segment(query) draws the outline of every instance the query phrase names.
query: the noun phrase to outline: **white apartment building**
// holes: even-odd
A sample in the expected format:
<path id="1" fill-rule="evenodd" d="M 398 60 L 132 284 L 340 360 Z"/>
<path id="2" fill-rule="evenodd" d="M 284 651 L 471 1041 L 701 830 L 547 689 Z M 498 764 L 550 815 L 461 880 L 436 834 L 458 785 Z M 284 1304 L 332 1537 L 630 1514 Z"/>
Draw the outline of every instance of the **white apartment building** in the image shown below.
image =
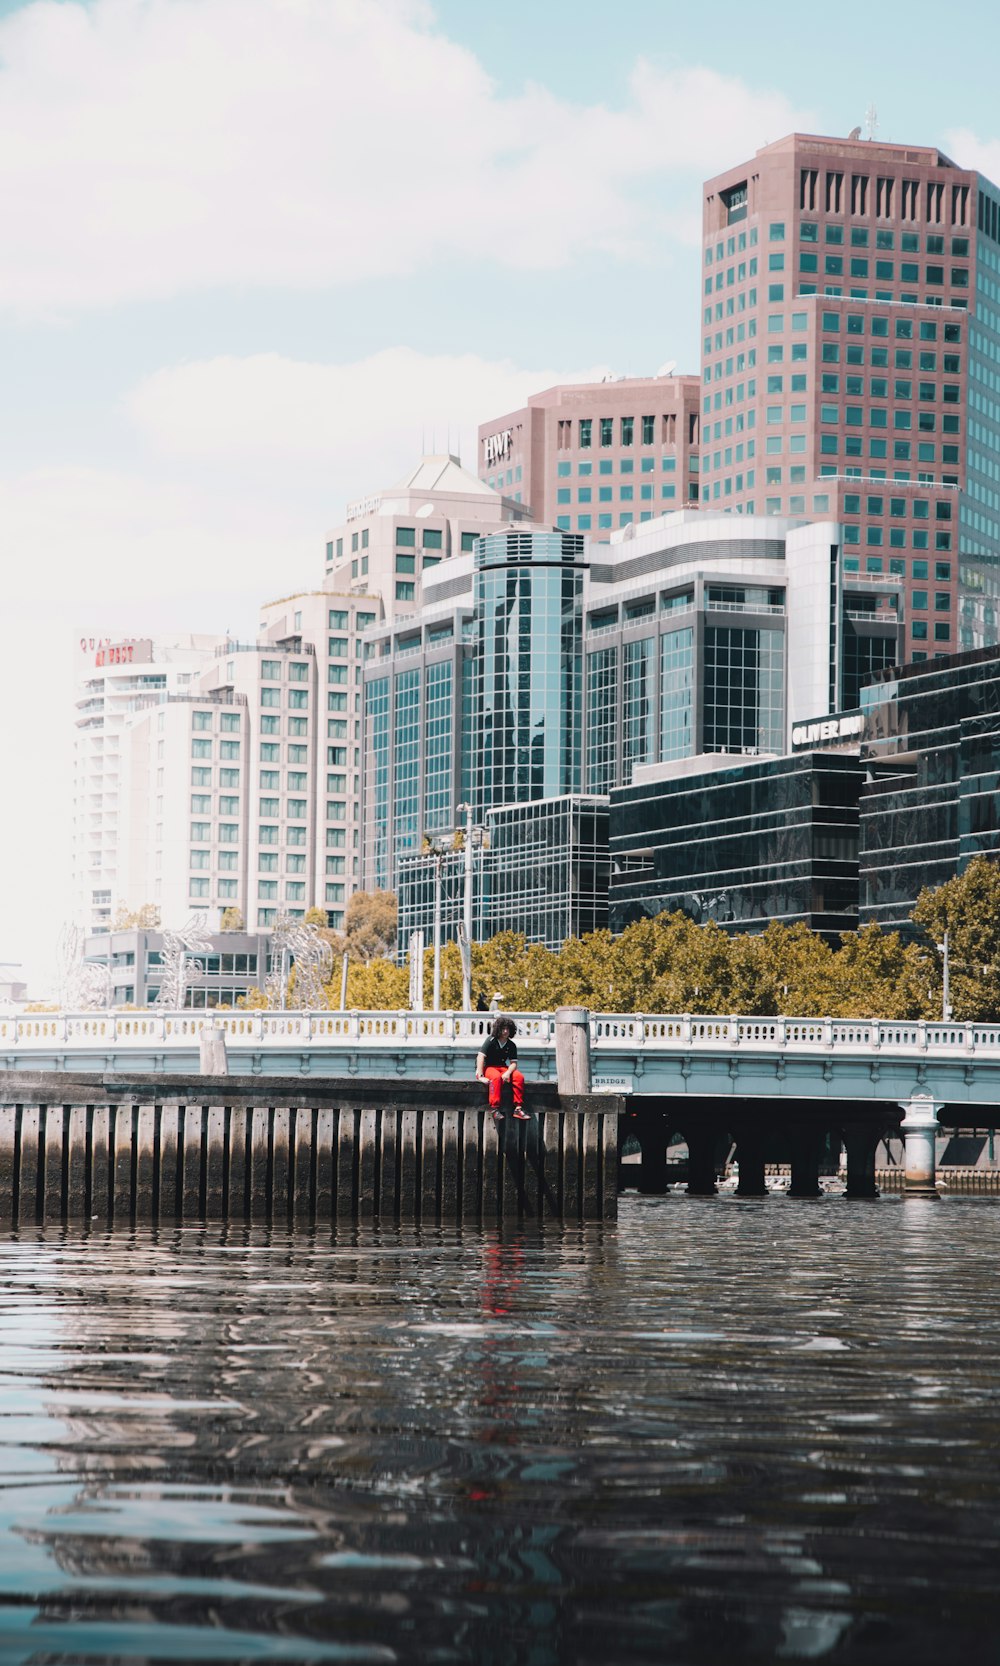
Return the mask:
<path id="1" fill-rule="evenodd" d="M 415 613 L 419 607 L 421 574 L 454 555 L 471 552 L 478 537 L 532 517 L 529 506 L 499 493 L 467 471 L 455 455 L 427 455 L 394 486 L 348 505 L 344 524 L 328 533 L 326 548 L 326 577 L 339 590 L 380 594 L 388 621 Z"/>
<path id="2" fill-rule="evenodd" d="M 350 506 L 345 527 L 329 541 L 325 586 L 280 598 L 260 608 L 258 638 L 252 642 L 198 638 L 199 655 L 172 674 L 173 661 L 145 670 L 136 645 L 130 662 L 116 667 L 129 694 L 114 727 L 114 818 L 103 835 L 99 912 L 83 917 L 90 930 L 106 928 L 119 901 L 134 909 L 154 902 L 166 927 L 179 926 L 194 913 L 237 908 L 250 932 L 269 929 L 281 912 L 299 918 L 313 905 L 325 909 L 330 926 L 342 927 L 347 899 L 361 884 L 361 777 L 365 632 L 420 606 L 422 574 L 464 552 L 468 564 L 477 537 L 527 517 L 527 511 L 463 470 L 456 457 L 425 457 L 402 482 L 379 498 Z M 106 705 L 106 690 L 86 685 L 79 720 L 91 718 L 91 700 Z"/>
<path id="3" fill-rule="evenodd" d="M 165 925 L 179 925 L 194 912 L 238 908 L 249 930 L 267 930 L 281 912 L 300 919 L 311 906 L 323 907 L 333 928 L 342 926 L 346 900 L 359 883 L 362 636 L 383 617 L 378 597 L 312 590 L 262 607 L 259 640 L 217 642 L 212 659 L 183 694 L 166 694 L 133 716 L 123 740 L 122 896 L 131 908 L 155 901 Z"/>
<path id="4" fill-rule="evenodd" d="M 121 843 L 121 751 L 124 733 L 132 715 L 147 702 L 183 690 L 212 657 L 215 640 L 211 635 L 183 634 L 117 639 L 81 635 L 75 651 L 74 684 L 75 735 L 72 842 L 73 916 L 77 923 L 91 931 L 109 926 L 114 906 L 122 899 Z"/>

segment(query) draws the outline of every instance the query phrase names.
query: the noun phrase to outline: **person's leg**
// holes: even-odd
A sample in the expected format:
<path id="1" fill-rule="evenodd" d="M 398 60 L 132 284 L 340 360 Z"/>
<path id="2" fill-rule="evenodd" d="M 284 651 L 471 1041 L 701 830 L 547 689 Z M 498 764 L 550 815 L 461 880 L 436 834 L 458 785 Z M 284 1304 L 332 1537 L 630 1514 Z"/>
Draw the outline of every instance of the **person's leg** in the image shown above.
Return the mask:
<path id="1" fill-rule="evenodd" d="M 488 1081 L 489 1107 L 493 1112 L 499 1110 L 501 1102 L 502 1082 L 502 1070 L 495 1066 L 487 1066 L 485 1072 Z"/>
<path id="2" fill-rule="evenodd" d="M 520 1119 L 526 1119 L 528 1114 L 524 1109 L 524 1097 L 525 1077 L 516 1069 L 511 1076 L 511 1085 L 513 1090 L 514 1108 L 514 1117 Z"/>

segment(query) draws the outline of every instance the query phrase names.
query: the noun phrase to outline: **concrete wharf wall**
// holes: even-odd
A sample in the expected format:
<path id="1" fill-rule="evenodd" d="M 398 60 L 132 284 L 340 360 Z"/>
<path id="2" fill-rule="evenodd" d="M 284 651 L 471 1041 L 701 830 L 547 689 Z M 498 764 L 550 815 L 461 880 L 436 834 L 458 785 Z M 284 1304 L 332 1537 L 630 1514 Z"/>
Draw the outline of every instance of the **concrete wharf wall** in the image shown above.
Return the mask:
<path id="1" fill-rule="evenodd" d="M 24 1070 L 0 1075 L 0 1227 L 91 1219 L 159 1224 L 219 1220 L 311 1225 L 363 1220 L 433 1223 L 511 1218 L 608 1219 L 617 1215 L 619 1100 L 610 1094 L 561 1095 L 550 1085 L 532 1089 L 530 1121 L 516 1122 L 509 1114 L 495 1126 L 479 1087 L 384 1080 L 220 1077 L 33 1074 Z"/>

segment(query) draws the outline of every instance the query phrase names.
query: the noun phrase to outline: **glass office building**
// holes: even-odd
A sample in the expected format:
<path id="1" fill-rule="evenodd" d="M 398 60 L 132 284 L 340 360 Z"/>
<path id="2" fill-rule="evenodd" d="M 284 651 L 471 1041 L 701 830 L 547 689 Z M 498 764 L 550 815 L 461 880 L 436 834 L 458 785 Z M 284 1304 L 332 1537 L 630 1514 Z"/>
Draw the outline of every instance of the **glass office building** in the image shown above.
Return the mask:
<path id="1" fill-rule="evenodd" d="M 861 692 L 864 723 L 860 754 L 867 776 L 860 800 L 860 856 L 861 918 L 890 926 L 906 920 L 922 886 L 938 886 L 961 872 L 973 855 L 1000 853 L 1000 653 L 995 647 L 960 656 L 942 665 L 912 664 L 886 675 Z"/>
<path id="2" fill-rule="evenodd" d="M 773 919 L 789 924 L 801 921 L 830 936 L 858 926 L 858 802 L 863 770 L 857 757 L 807 752 L 790 756 L 737 760 L 701 758 L 690 771 L 658 779 L 641 778 L 612 794 L 610 924 L 616 932 L 646 915 L 681 910 L 700 923 L 713 920 L 731 930 L 761 930 Z"/>
<path id="3" fill-rule="evenodd" d="M 855 701 L 860 682 L 898 658 L 903 629 L 899 584 L 884 577 L 843 578 L 835 523 L 803 525 L 761 517 L 746 522 L 688 512 L 629 529 L 590 550 L 577 535 L 517 528 L 483 538 L 472 553 L 441 565 L 418 617 L 368 632 L 365 667 L 364 884 L 398 891 L 402 947 L 411 929 L 432 930 L 435 863 L 428 844 L 447 849 L 469 806 L 490 837 L 475 882 L 474 934 L 479 939 L 509 927 L 550 946 L 607 922 L 609 854 L 633 800 L 617 796 L 649 771 L 683 770 L 688 760 L 780 758 L 789 752 L 793 724 Z M 857 908 L 856 844 L 851 895 L 836 891 L 837 871 L 822 869 L 805 822 L 784 891 L 774 875 L 785 857 L 762 856 L 763 876 L 745 888 L 745 919 L 808 918 L 831 930 Z M 441 858 L 443 925 L 451 937 L 461 917 L 461 862 Z M 701 894 L 715 860 L 704 871 L 678 874 L 679 894 Z"/>
<path id="4" fill-rule="evenodd" d="M 582 719 L 582 616 L 584 539 L 576 535 L 540 532 L 509 532 L 481 538 L 475 555 L 475 723 L 474 804 L 480 816 L 493 806 L 552 797 L 580 791 Z"/>

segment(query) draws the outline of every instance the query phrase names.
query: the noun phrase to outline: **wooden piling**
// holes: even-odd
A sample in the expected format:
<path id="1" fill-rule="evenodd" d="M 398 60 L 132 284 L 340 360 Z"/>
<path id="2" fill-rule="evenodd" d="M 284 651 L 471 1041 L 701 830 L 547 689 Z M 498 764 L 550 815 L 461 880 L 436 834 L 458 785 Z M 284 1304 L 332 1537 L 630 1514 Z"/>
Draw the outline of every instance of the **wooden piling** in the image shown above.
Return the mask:
<path id="1" fill-rule="evenodd" d="M 375 1082 L 202 1077 L 43 1076 L 12 1073 L 0 1077 L 0 1228 L 83 1219 L 136 1223 L 246 1219 L 308 1225 L 360 1220 L 423 1222 L 611 1217 L 616 1207 L 619 1100 L 611 1096 L 575 1095 L 563 1101 L 554 1086 L 535 1086 L 531 1121 L 493 1120 L 477 1088 L 466 1084 Z"/>

